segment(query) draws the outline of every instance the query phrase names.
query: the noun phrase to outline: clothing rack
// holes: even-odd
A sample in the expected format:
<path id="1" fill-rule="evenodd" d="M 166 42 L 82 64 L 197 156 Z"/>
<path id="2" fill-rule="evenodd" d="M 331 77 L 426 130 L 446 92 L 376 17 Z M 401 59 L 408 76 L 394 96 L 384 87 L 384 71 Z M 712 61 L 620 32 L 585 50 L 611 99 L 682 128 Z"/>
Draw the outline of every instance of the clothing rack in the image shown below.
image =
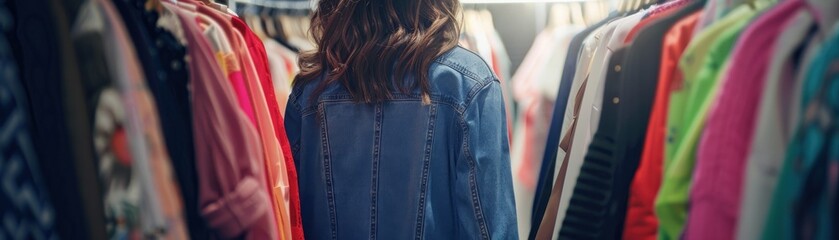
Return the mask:
<path id="1" fill-rule="evenodd" d="M 523 3 L 574 3 L 591 2 L 595 2 L 610 1 L 608 0 L 461 0 L 461 4 L 500 4 Z"/>
<path id="2" fill-rule="evenodd" d="M 269 8 L 284 10 L 312 10 L 314 7 L 312 1 L 306 1 L 308 0 L 301 1 L 279 0 L 230 0 L 228 7 L 235 12 L 236 10 L 237 4 L 242 4 L 255 6 L 259 6 Z"/>

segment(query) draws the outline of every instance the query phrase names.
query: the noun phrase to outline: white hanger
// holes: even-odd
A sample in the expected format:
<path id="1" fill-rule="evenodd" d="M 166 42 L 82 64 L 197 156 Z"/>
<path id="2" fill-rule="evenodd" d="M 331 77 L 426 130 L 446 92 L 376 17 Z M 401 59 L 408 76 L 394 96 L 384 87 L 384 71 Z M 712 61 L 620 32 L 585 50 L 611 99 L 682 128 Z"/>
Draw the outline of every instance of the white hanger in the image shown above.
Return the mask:
<path id="1" fill-rule="evenodd" d="M 599 8 L 599 3 L 591 1 L 593 2 L 578 3 L 573 9 L 575 11 L 571 13 L 576 15 L 572 15 L 572 19 L 576 19 L 574 24 L 590 25 L 588 24 L 593 23 L 601 18 L 598 13 L 596 14 L 588 14 L 586 13 L 591 12 L 590 9 L 595 9 Z M 581 23 L 577 21 L 582 20 Z"/>
<path id="2" fill-rule="evenodd" d="M 571 24 L 569 16 L 570 10 L 566 4 L 554 4 L 551 8 L 549 17 L 550 21 L 549 22 L 548 27 L 553 27 L 566 26 Z"/>
<path id="3" fill-rule="evenodd" d="M 625 13 L 626 11 L 626 6 L 628 2 L 627 0 L 620 0 L 618 3 L 617 7 L 617 11 L 620 13 Z"/>
<path id="4" fill-rule="evenodd" d="M 586 18 L 590 19 L 590 24 L 593 24 L 607 17 L 611 9 L 609 5 L 604 1 L 597 1 L 590 6 L 586 6 L 583 13 Z M 625 2 L 624 0 L 620 2 Z"/>
<path id="5" fill-rule="evenodd" d="M 585 25 L 587 24 L 584 16 L 582 7 L 582 3 L 572 3 L 570 7 L 570 11 L 571 21 L 572 24 Z"/>
<path id="6" fill-rule="evenodd" d="M 492 30 L 496 29 L 495 28 L 492 13 L 488 10 L 485 9 L 481 11 L 480 14 L 482 18 L 481 19 L 484 24 L 485 29 Z"/>

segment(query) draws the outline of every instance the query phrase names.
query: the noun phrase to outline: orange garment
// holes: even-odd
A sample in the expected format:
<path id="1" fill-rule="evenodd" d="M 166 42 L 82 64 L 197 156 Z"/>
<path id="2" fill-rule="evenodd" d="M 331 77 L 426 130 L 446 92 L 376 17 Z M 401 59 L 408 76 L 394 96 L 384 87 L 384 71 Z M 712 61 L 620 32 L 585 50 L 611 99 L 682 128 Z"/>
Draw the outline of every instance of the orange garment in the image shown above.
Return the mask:
<path id="1" fill-rule="evenodd" d="M 198 25 L 210 42 L 214 43 L 214 47 L 217 51 L 216 56 L 225 77 L 229 80 L 237 98 L 237 102 L 252 124 L 256 124 L 253 106 L 250 102 L 243 78 L 242 68 L 237 55 L 233 53 L 230 44 L 230 36 L 223 31 L 226 26 L 218 24 L 218 21 L 211 18 L 207 15 L 198 13 L 198 3 L 193 3 L 185 0 L 178 5 L 185 9 L 195 14 Z"/>
<path id="2" fill-rule="evenodd" d="M 273 210 L 278 226 L 279 239 L 291 239 L 291 233 L 288 206 L 285 201 L 283 191 L 287 186 L 288 181 L 286 173 L 286 167 L 282 150 L 274 128 L 272 119 L 256 68 L 248 49 L 243 35 L 233 28 L 231 16 L 201 4 L 198 8 L 198 12 L 215 20 L 222 28 L 227 36 L 234 53 L 238 58 L 242 68 L 242 73 L 254 111 L 256 125 L 262 145 L 265 158 L 263 162 L 268 191 L 271 196 Z"/>
<path id="3" fill-rule="evenodd" d="M 281 172 L 277 173 L 282 182 L 279 186 L 282 193 L 282 198 L 286 211 L 290 227 L 292 239 L 299 240 L 304 239 L 297 181 L 297 175 L 292 156 L 290 147 L 285 130 L 283 117 L 279 112 L 286 109 L 280 108 L 274 88 L 273 81 L 266 52 L 265 47 L 259 37 L 249 29 L 242 20 L 236 17 L 232 17 L 232 23 L 236 30 L 244 36 L 247 47 L 254 63 L 265 98 L 276 135 L 281 147 L 284 163 L 285 172 Z"/>
<path id="4" fill-rule="evenodd" d="M 671 86 L 682 81 L 682 74 L 678 67 L 680 59 L 692 37 L 694 27 L 698 23 L 702 10 L 679 21 L 665 34 L 662 53 L 660 73 L 653 108 L 648 125 L 642 157 L 630 188 L 626 218 L 623 235 L 623 239 L 633 239 L 656 240 L 658 232 L 658 221 L 654 212 L 654 204 L 663 176 L 663 162 L 666 131 L 667 113 Z"/>
<path id="5" fill-rule="evenodd" d="M 196 159 L 200 159 L 196 164 L 196 169 L 199 174 L 199 188 L 200 207 L 207 224 L 222 238 L 234 238 L 244 235 L 243 239 L 278 239 L 278 228 L 274 212 L 269 210 L 271 207 L 270 194 L 259 189 L 269 189 L 263 180 L 262 163 L 264 159 L 256 128 L 237 102 L 238 97 L 227 75 L 223 73 L 216 50 L 209 45 L 221 46 L 213 40 L 223 40 L 228 46 L 230 41 L 225 38 L 209 38 L 204 26 L 215 21 L 197 14 L 197 3 L 189 1 L 180 1 L 177 3 L 163 2 L 167 8 L 176 12 L 189 44 L 189 65 L 194 100 L 192 101 L 194 118 Z"/>
<path id="6" fill-rule="evenodd" d="M 266 176 L 271 191 L 272 199 L 275 205 L 275 211 L 280 229 L 280 235 L 281 239 L 291 239 L 291 233 L 289 217 L 290 215 L 284 192 L 288 190 L 288 178 L 284 155 L 277 136 L 276 129 L 274 129 L 272 118 L 267 105 L 268 100 L 264 94 L 252 57 L 245 45 L 243 36 L 237 32 L 233 32 L 240 48 L 238 50 L 245 68 L 244 71 L 246 77 L 245 82 L 248 88 L 254 108 L 260 133 L 266 152 L 265 166 Z"/>

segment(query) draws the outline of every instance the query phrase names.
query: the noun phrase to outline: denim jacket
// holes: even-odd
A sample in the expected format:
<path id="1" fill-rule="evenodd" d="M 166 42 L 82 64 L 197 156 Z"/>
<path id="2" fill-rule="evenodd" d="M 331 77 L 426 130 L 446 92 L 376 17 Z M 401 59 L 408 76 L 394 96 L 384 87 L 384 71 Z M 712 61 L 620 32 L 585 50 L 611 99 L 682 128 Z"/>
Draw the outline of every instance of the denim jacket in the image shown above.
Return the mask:
<path id="1" fill-rule="evenodd" d="M 298 173 L 303 225 L 307 239 L 513 239 L 518 236 L 509 154 L 509 146 L 503 99 L 499 82 L 485 62 L 477 55 L 458 46 L 436 59 L 429 69 L 430 104 L 424 103 L 418 89 L 410 94 L 394 93 L 391 99 L 376 103 L 358 103 L 353 101 L 345 88 L 339 84 L 328 86 L 324 92 L 315 98 L 311 96 L 319 81 L 293 88 L 284 120 Z"/>

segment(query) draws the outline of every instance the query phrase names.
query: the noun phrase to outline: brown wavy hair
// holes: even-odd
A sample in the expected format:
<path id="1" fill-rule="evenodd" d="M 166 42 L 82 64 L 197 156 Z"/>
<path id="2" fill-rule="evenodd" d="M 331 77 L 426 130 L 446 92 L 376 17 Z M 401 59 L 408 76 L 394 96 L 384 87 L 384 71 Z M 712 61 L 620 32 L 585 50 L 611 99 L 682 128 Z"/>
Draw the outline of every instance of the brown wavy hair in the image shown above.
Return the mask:
<path id="1" fill-rule="evenodd" d="M 299 59 L 300 73 L 295 77 L 294 86 L 310 83 L 325 73 L 325 78 L 314 91 L 314 99 L 330 84 L 339 82 L 346 87 L 354 100 L 358 102 L 375 102 L 391 98 L 393 89 L 406 94 L 419 87 L 425 100 L 429 93 L 428 68 L 436 58 L 457 45 L 460 32 L 460 27 L 456 18 L 460 5 L 459 0 L 320 0 L 312 18 L 310 30 L 317 46 L 316 50 L 301 53 Z M 410 74 L 417 80 L 408 82 L 402 80 Z M 390 81 L 391 77 L 397 81 Z"/>

